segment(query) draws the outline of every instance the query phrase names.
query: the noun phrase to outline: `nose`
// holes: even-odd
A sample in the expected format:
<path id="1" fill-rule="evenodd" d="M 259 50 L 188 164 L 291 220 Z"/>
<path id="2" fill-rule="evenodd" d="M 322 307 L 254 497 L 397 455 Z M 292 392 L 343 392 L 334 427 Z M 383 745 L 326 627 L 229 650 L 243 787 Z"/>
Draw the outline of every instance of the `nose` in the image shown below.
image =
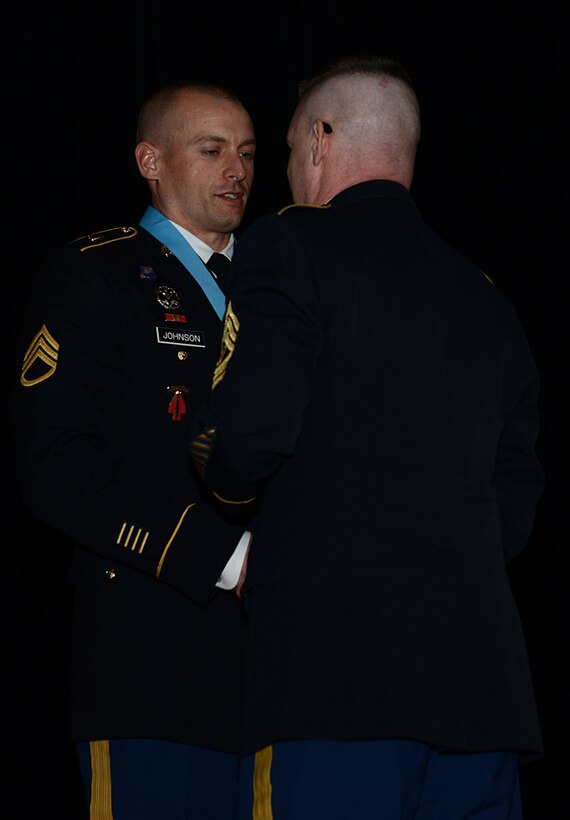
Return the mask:
<path id="1" fill-rule="evenodd" d="M 226 172 L 226 176 L 230 179 L 234 179 L 240 181 L 244 179 L 246 175 L 246 170 L 245 165 L 243 159 L 239 156 L 237 156 L 228 168 Z"/>

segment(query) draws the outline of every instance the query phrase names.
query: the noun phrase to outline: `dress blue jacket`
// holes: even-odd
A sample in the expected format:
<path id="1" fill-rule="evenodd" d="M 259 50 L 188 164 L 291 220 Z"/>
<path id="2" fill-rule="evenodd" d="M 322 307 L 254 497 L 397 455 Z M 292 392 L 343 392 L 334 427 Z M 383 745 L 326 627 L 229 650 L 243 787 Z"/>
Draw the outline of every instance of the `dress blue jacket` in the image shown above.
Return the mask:
<path id="1" fill-rule="evenodd" d="M 31 561 L 35 550 L 63 551 L 70 542 L 74 550 L 69 576 L 74 588 L 70 725 L 70 739 L 158 738 L 229 751 L 236 750 L 239 703 L 239 664 L 243 657 L 245 621 L 237 596 L 216 588 L 217 579 L 240 539 L 243 527 L 223 520 L 211 504 L 191 467 L 187 451 L 189 420 L 200 399 L 208 393 L 220 343 L 222 322 L 194 278 L 170 249 L 139 226 L 106 230 L 81 238 L 50 255 L 39 274 L 23 330 L 15 403 L 15 445 L 22 498 L 35 516 L 51 528 L 41 544 L 31 544 Z"/>
<path id="2" fill-rule="evenodd" d="M 527 545 L 544 477 L 537 455 L 539 375 L 514 308 L 487 276 L 426 226 L 408 190 L 395 182 L 378 180 L 361 183 L 342 192 L 324 207 L 293 206 L 257 220 L 244 232 L 234 258 L 222 346 L 211 393 L 195 414 L 191 450 L 199 472 L 228 510 L 248 507 L 249 498 L 258 503 L 245 590 L 249 634 L 241 747 L 247 752 L 278 740 L 309 738 L 336 739 L 410 738 L 455 751 L 513 750 L 532 756 L 543 749 L 523 633 L 506 566 Z"/>

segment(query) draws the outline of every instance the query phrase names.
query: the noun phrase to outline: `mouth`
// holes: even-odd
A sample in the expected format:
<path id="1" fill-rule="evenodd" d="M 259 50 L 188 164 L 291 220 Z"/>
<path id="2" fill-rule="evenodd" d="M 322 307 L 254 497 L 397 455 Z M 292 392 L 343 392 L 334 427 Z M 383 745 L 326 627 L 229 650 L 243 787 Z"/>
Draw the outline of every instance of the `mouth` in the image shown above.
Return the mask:
<path id="1" fill-rule="evenodd" d="M 240 202 L 243 198 L 243 193 L 239 192 L 224 192 L 217 195 L 218 197 L 227 201 L 236 202 Z"/>

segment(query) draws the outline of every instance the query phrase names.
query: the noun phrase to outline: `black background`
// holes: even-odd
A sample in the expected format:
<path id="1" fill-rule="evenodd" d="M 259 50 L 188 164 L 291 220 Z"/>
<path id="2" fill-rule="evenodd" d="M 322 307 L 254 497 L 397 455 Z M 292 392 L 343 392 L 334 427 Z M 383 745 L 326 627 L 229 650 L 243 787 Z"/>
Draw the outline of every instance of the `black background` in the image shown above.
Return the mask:
<path id="1" fill-rule="evenodd" d="M 217 80 L 238 93 L 253 117 L 259 145 L 254 186 L 244 225 L 261 213 L 288 203 L 286 129 L 295 104 L 297 82 L 336 58 L 353 53 L 385 53 L 400 59 L 412 76 L 422 107 L 423 129 L 412 192 L 426 220 L 484 270 L 516 305 L 542 376 L 540 455 L 548 478 L 529 548 L 512 565 L 512 582 L 526 632 L 546 746 L 546 757 L 521 769 L 526 820 L 570 818 L 569 741 L 569 534 L 566 424 L 568 415 L 568 283 L 570 271 L 570 36 L 566 2 L 433 2 L 367 3 L 356 0 L 313 4 L 307 0 L 259 6 L 219 3 L 59 3 L 33 10 L 21 3 L 3 20 L 2 165 L 6 176 L 3 225 L 6 385 L 9 381 L 13 339 L 40 261 L 49 249 L 90 231 L 137 222 L 147 202 L 146 184 L 139 177 L 133 155 L 137 110 L 145 97 L 161 85 L 177 79 Z M 9 817 L 75 820 L 83 818 L 78 772 L 66 740 L 66 677 L 69 601 L 66 577 L 68 546 L 24 513 L 15 487 L 13 464 L 19 450 L 10 433 L 7 397 L 4 401 L 2 599 L 5 606 L 3 666 L 7 787 L 16 804 Z"/>

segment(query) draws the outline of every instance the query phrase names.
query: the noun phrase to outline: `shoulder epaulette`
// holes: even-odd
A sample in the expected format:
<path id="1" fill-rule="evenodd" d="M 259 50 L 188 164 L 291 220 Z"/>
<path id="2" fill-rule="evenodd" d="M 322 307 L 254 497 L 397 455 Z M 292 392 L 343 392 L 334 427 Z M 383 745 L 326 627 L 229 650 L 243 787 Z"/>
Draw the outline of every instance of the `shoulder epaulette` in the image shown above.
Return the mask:
<path id="1" fill-rule="evenodd" d="M 331 207 L 330 204 L 322 205 L 314 205 L 299 203 L 294 203 L 286 206 L 279 210 L 278 213 L 279 216 L 283 214 L 286 211 L 297 208 L 324 209 L 327 209 Z"/>
<path id="2" fill-rule="evenodd" d="M 126 239 L 132 238 L 138 234 L 137 228 L 131 227 L 117 227 L 82 236 L 69 244 L 81 244 L 80 252 L 90 249 Z"/>

